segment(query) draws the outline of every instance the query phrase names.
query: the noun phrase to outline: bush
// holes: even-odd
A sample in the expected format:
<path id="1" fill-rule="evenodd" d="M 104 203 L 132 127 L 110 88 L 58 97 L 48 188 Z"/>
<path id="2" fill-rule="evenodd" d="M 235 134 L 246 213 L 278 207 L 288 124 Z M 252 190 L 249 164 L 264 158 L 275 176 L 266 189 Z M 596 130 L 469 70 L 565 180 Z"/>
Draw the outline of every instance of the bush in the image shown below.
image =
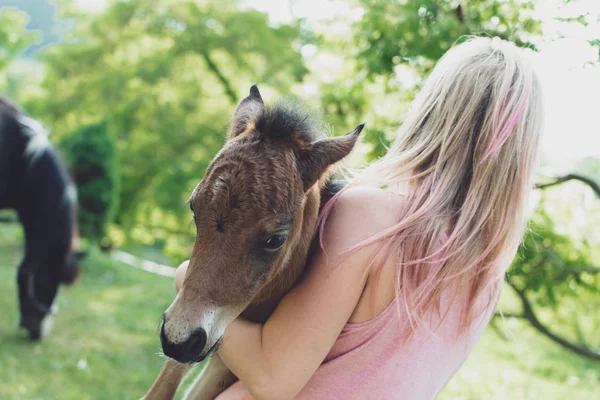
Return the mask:
<path id="1" fill-rule="evenodd" d="M 79 227 L 81 235 L 92 241 L 98 242 L 106 237 L 108 224 L 112 222 L 118 208 L 118 194 L 119 186 L 116 141 L 109 131 L 108 125 L 105 121 L 98 123 L 84 126 L 68 136 L 62 139 L 59 145 L 65 158 L 69 164 L 72 176 L 78 188 L 79 207 L 78 214 Z"/>

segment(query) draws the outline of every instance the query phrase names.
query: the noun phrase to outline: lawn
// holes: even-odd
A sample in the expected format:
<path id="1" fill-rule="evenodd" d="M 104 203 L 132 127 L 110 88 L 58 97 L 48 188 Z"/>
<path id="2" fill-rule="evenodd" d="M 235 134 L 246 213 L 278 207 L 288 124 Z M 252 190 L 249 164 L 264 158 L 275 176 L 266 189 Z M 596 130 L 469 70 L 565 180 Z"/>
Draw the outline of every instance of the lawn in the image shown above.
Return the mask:
<path id="1" fill-rule="evenodd" d="M 0 225 L 0 291 L 4 294 L 0 298 L 1 319 L 0 330 L 0 399 L 34 399 L 38 400 L 71 399 L 136 399 L 141 397 L 149 387 L 161 367 L 162 359 L 158 356 L 160 348 L 157 331 L 161 314 L 174 298 L 174 287 L 170 279 L 132 268 L 98 253 L 93 253 L 84 265 L 84 275 L 75 287 L 63 289 L 59 299 L 59 312 L 54 322 L 52 334 L 41 343 L 32 343 L 17 328 L 18 316 L 15 278 L 22 251 L 19 231 L 14 228 Z"/>
<path id="2" fill-rule="evenodd" d="M 174 293 L 173 284 L 169 279 L 129 267 L 97 252 L 86 261 L 84 278 L 73 288 L 64 289 L 59 298 L 60 311 L 55 321 L 53 333 L 41 343 L 31 343 L 17 328 L 17 313 L 15 276 L 22 249 L 19 230 L 14 226 L 0 225 L 0 305 L 0 399 L 70 400 L 101 399 L 138 399 L 149 387 L 161 366 L 157 330 L 160 316 L 172 300 Z M 470 358 L 438 398 L 442 400 L 475 399 L 528 399 L 559 400 L 591 399 L 600 392 L 600 365 L 569 353 L 539 335 L 521 321 L 510 321 L 509 327 L 513 340 L 504 340 L 490 328 L 486 332 Z"/>

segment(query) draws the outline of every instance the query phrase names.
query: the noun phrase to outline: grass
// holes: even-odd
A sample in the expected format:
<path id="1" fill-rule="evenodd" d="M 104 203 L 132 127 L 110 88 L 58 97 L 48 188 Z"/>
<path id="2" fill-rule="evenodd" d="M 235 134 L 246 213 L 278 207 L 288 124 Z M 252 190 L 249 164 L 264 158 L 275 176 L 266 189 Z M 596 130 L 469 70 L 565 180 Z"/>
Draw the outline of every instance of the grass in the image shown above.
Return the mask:
<path id="1" fill-rule="evenodd" d="M 173 283 L 169 279 L 131 268 L 99 253 L 93 253 L 85 264 L 85 273 L 82 280 L 73 288 L 64 289 L 59 298 L 59 310 L 52 334 L 41 343 L 31 343 L 17 328 L 17 313 L 15 275 L 22 251 L 20 233 L 15 226 L 0 225 L 0 310 L 0 399 L 64 400 L 107 399 L 138 399 L 147 390 L 161 367 L 157 330 L 160 316 L 174 297 Z M 489 327 L 469 359 L 438 398 L 442 400 L 530 399 L 557 400 L 591 399 L 600 392 L 600 364 L 585 360 L 562 349 L 538 334 L 521 321 L 508 322 L 513 339 L 505 340 Z"/>
<path id="2" fill-rule="evenodd" d="M 52 334 L 40 343 L 31 343 L 22 332 L 17 331 L 18 314 L 15 277 L 22 250 L 16 235 L 0 227 L 0 289 L 3 294 L 0 298 L 1 319 L 0 330 L 0 399 L 133 399 L 141 397 L 149 387 L 160 368 L 163 360 L 158 356 L 159 346 L 157 331 L 160 316 L 175 296 L 173 283 L 168 279 L 131 268 L 94 252 L 85 264 L 84 276 L 74 287 L 63 289 L 58 301 L 60 311 L 55 319 Z"/>

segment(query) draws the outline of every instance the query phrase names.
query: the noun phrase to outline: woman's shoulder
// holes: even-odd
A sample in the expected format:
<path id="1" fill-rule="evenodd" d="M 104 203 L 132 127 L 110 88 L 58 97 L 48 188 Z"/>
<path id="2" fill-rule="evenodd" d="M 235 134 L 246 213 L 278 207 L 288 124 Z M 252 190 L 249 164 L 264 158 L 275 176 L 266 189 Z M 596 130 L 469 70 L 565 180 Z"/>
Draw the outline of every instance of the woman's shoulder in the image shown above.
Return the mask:
<path id="1" fill-rule="evenodd" d="M 397 222 L 393 217 L 397 215 L 402 204 L 404 197 L 395 193 L 375 187 L 363 186 L 352 187 L 344 191 L 340 196 L 336 205 L 337 212 L 343 215 L 354 215 L 354 217 L 368 218 L 374 225 L 378 225 L 382 224 L 387 225 Z"/>
<path id="2" fill-rule="evenodd" d="M 346 245 L 356 243 L 393 226 L 397 221 L 397 217 L 403 201 L 403 196 L 376 187 L 358 186 L 349 188 L 342 192 L 337 201 L 327 224 L 336 237 Z"/>

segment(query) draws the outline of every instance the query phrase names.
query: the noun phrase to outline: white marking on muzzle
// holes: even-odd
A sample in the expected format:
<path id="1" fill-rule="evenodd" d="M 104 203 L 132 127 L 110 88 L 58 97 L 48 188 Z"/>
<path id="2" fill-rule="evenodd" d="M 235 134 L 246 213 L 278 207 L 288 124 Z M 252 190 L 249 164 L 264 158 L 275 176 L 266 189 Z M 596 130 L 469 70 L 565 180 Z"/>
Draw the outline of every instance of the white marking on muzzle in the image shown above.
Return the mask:
<path id="1" fill-rule="evenodd" d="M 239 311 L 234 310 L 227 307 L 201 306 L 203 305 L 194 306 L 191 312 L 179 313 L 177 303 L 179 294 L 165 313 L 166 321 L 164 328 L 165 336 L 171 343 L 176 344 L 183 343 L 189 338 L 192 333 L 201 328 L 204 329 L 207 335 L 207 342 L 204 349 L 211 348 L 223 335 L 227 326 L 238 316 Z"/>

